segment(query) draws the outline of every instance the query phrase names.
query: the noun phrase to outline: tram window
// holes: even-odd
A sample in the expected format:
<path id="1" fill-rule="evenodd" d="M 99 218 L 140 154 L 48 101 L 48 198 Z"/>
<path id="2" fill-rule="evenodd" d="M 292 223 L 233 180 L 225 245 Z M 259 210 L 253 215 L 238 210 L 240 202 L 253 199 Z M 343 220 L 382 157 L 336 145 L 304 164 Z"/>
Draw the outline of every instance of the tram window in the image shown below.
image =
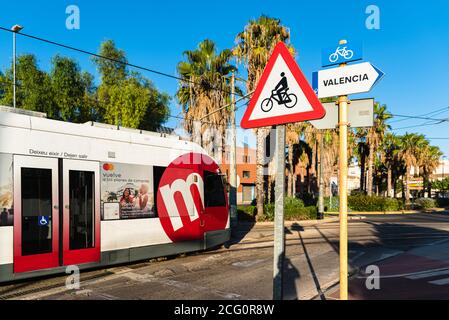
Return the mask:
<path id="1" fill-rule="evenodd" d="M 222 207 L 226 205 L 224 194 L 223 180 L 221 175 L 216 174 L 208 171 L 204 171 L 204 179 L 205 181 L 204 185 L 204 189 L 205 207 Z"/>
<path id="2" fill-rule="evenodd" d="M 52 251 L 52 173 L 51 169 L 26 168 L 21 168 L 21 182 L 22 204 L 22 255 L 29 255 L 47 253 Z M 41 217 L 47 217 L 48 224 L 42 225 L 38 222 Z"/>
<path id="3" fill-rule="evenodd" d="M 157 208 L 157 195 L 160 181 L 164 172 L 165 172 L 166 168 L 167 167 L 154 166 L 153 169 L 153 183 L 154 189 L 153 187 L 154 193 L 154 207 L 155 217 L 159 216 L 158 215 Z"/>
<path id="4" fill-rule="evenodd" d="M 70 224 L 69 222 L 70 238 L 70 249 L 84 249 L 94 247 L 94 172 L 78 171 L 70 170 L 69 177 Z"/>

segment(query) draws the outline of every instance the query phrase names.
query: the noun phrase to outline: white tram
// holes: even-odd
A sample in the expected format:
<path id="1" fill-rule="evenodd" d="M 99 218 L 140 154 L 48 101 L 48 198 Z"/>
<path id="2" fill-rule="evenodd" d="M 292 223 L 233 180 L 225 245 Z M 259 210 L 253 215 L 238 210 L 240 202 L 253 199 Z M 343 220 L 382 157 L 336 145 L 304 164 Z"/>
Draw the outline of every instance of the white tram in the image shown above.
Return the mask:
<path id="1" fill-rule="evenodd" d="M 47 119 L 40 114 L 0 107 L 0 282 L 49 274 L 65 272 L 67 266 L 76 265 L 81 269 L 106 266 L 209 248 L 226 242 L 230 237 L 230 228 L 227 197 L 218 165 L 196 144 L 181 140 L 177 136 L 136 130 L 95 123 L 77 124 Z"/>

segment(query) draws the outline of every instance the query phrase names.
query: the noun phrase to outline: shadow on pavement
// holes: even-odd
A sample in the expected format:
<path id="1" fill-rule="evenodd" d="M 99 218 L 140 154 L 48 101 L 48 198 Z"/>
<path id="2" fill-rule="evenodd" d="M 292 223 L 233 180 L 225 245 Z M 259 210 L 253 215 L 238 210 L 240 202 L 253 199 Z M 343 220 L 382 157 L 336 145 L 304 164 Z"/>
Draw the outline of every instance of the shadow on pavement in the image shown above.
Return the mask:
<path id="1" fill-rule="evenodd" d="M 236 227 L 231 228 L 231 239 L 227 242 L 224 245 L 225 248 L 229 248 L 233 245 L 241 242 L 250 231 L 252 230 L 256 223 L 254 222 L 243 221 L 239 221 Z"/>

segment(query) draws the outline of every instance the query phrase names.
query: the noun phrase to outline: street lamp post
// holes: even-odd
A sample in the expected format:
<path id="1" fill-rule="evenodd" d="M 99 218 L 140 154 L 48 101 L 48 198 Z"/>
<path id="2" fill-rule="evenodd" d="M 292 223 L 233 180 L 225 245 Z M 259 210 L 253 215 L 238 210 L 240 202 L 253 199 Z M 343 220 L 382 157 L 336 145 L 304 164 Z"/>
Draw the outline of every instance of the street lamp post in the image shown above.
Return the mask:
<path id="1" fill-rule="evenodd" d="M 22 30 L 23 28 L 22 26 L 15 24 L 11 29 L 13 32 L 13 107 L 16 108 L 16 34 Z"/>

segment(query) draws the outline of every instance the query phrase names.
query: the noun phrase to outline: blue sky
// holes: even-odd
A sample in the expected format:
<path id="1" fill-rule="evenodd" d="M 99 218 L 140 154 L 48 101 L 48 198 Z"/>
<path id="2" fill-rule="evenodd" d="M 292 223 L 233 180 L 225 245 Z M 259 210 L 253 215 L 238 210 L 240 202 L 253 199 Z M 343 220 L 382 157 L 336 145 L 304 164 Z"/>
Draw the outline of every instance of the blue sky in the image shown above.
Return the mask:
<path id="1" fill-rule="evenodd" d="M 297 62 L 310 81 L 312 72 L 321 69 L 321 48 L 335 45 L 339 39 L 362 41 L 365 61 L 370 61 L 387 74 L 371 92 L 353 97 L 372 97 L 386 105 L 392 114 L 421 115 L 449 106 L 449 79 L 447 75 L 449 70 L 449 38 L 449 1 L 365 1 L 361 0 L 319 1 L 270 1 L 266 0 L 250 1 L 137 1 L 130 0 L 125 2 L 72 0 L 68 1 L 42 1 L 3 2 L 0 6 L 0 26 L 8 28 L 17 23 L 25 27 L 24 32 L 91 51 L 97 51 L 100 42 L 106 39 L 113 39 L 119 47 L 126 50 L 129 62 L 175 75 L 177 63 L 182 59 L 182 52 L 193 48 L 205 38 L 213 39 L 220 49 L 233 47 L 236 33 L 241 31 L 248 20 L 264 14 L 281 19 L 282 23 L 290 28 L 293 46 L 298 50 Z M 25 38 L 18 37 L 18 53 L 33 53 L 38 57 L 41 68 L 47 69 L 52 56 L 58 53 L 76 58 L 82 67 L 96 75 L 96 71 L 88 56 Z M 449 138 L 449 123 L 436 124 L 394 131 L 400 134 L 406 131 L 423 133 L 430 138 Z M 3 31 L 0 35 L 0 68 L 4 69 L 11 61 L 11 34 Z M 80 8 L 81 20 L 81 30 L 69 30 L 65 28 L 66 7 L 73 4 Z M 370 3 L 380 8 L 380 30 L 368 30 L 365 26 L 366 15 L 365 10 Z M 146 73 L 159 89 L 173 95 L 177 87 L 176 80 Z M 393 129 L 425 123 L 424 119 L 391 123 Z M 449 156 L 449 140 L 431 140 L 438 146 Z M 177 115 L 181 110 L 174 100 L 171 106 L 171 113 Z M 449 108 L 446 112 L 434 116 L 440 118 L 449 117 Z M 178 120 L 171 119 L 167 125 L 176 127 Z M 240 120 L 243 108 L 237 113 Z"/>

